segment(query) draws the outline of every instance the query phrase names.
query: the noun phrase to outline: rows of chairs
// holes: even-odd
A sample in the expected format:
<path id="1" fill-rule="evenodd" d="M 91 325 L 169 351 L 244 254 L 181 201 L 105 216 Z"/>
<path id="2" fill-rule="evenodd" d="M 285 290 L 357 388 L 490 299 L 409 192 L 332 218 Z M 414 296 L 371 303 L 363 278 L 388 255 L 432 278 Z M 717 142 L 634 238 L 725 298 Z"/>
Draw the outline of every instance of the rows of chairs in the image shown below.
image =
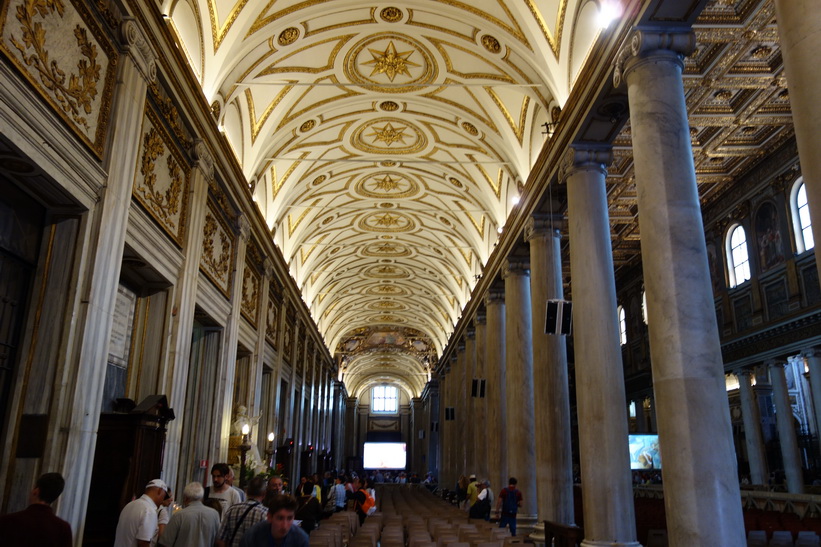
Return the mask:
<path id="1" fill-rule="evenodd" d="M 794 541 L 793 535 L 790 531 L 778 530 L 772 532 L 769 537 L 766 531 L 762 530 L 750 530 L 747 535 L 747 543 L 748 547 L 818 547 L 821 545 L 819 536 L 813 531 L 799 531 Z"/>
<path id="2" fill-rule="evenodd" d="M 515 547 L 525 541 L 520 537 L 511 537 L 508 528 L 499 528 L 494 524 L 483 520 L 469 519 L 465 510 L 455 507 L 426 489 L 404 485 L 385 485 L 377 488 L 376 499 L 378 510 L 375 514 L 368 516 L 361 527 L 355 512 L 345 511 L 335 514 L 329 519 L 321 521 L 321 526 L 310 534 L 310 547 Z"/>

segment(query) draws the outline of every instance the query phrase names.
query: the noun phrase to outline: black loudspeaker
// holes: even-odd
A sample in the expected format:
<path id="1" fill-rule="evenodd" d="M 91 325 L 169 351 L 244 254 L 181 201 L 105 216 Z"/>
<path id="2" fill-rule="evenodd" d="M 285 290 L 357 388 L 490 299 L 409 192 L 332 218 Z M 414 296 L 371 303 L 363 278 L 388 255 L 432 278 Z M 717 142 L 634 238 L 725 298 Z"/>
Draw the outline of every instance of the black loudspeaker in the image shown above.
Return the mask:
<path id="1" fill-rule="evenodd" d="M 471 397 L 475 397 L 474 398 L 478 396 L 479 380 L 475 378 L 472 381 Z"/>
<path id="2" fill-rule="evenodd" d="M 548 300 L 546 307 L 545 333 L 556 335 L 570 335 L 571 331 L 572 317 L 572 304 L 570 301 L 558 300 Z"/>

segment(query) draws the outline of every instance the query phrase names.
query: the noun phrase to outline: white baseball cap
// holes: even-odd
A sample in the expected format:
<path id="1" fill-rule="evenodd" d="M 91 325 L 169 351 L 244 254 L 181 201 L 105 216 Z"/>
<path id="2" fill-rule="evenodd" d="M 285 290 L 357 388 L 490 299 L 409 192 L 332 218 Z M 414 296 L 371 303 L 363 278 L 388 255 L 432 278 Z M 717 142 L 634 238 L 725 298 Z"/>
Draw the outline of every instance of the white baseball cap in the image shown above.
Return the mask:
<path id="1" fill-rule="evenodd" d="M 168 486 L 163 480 L 159 479 L 153 479 L 146 485 L 146 489 L 150 488 L 155 487 L 161 488 L 163 490 L 167 493 L 169 490 Z"/>

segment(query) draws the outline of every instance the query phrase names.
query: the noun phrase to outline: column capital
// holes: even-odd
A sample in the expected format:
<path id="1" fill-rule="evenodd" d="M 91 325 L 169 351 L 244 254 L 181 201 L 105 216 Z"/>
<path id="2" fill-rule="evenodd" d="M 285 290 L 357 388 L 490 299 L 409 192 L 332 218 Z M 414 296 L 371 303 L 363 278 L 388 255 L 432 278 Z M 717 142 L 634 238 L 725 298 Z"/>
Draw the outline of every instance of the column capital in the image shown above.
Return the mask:
<path id="1" fill-rule="evenodd" d="M 606 175 L 606 168 L 613 160 L 612 149 L 608 146 L 570 146 L 560 160 L 559 171 L 559 179 L 562 183 L 566 183 L 568 178 L 577 171 L 584 170 L 596 170 Z"/>
<path id="2" fill-rule="evenodd" d="M 472 340 L 476 339 L 475 338 L 475 328 L 472 326 L 468 326 L 465 331 L 465 335 L 467 339 Z"/>
<path id="3" fill-rule="evenodd" d="M 666 57 L 683 67 L 683 57 L 692 54 L 695 49 L 696 43 L 695 33 L 689 28 L 664 32 L 642 29 L 634 29 L 620 49 L 614 62 L 614 86 L 619 88 L 627 73 L 637 65 L 629 62 L 638 59 L 645 60 L 651 57 L 655 63 L 659 57 Z"/>
<path id="4" fill-rule="evenodd" d="M 274 267 L 273 262 L 270 258 L 266 257 L 263 263 L 264 273 L 265 278 L 269 280 L 274 277 Z"/>
<path id="5" fill-rule="evenodd" d="M 773 368 L 779 367 L 784 368 L 787 364 L 786 360 L 778 359 L 770 359 L 772 360 L 767 360 L 764 364 L 767 368 L 769 370 Z"/>
<path id="6" fill-rule="evenodd" d="M 525 240 L 529 242 L 532 238 L 549 236 L 556 237 L 561 237 L 561 229 L 565 228 L 567 223 L 564 215 L 558 214 L 532 214 L 525 224 L 524 232 Z"/>
<path id="7" fill-rule="evenodd" d="M 529 260 L 520 258 L 508 258 L 505 262 L 502 273 L 502 278 L 506 279 L 510 276 L 516 275 L 529 277 L 530 273 L 530 265 Z"/>
<path id="8" fill-rule="evenodd" d="M 821 348 L 815 347 L 810 347 L 801 351 L 800 355 L 805 358 L 816 358 L 821 357 Z"/>
<path id="9" fill-rule="evenodd" d="M 157 57 L 146 38 L 145 35 L 134 17 L 124 17 L 120 26 L 120 30 L 122 41 L 129 55 L 147 83 L 152 83 L 156 81 L 156 65 Z"/>
<path id="10" fill-rule="evenodd" d="M 480 325 L 486 325 L 486 319 L 487 321 L 486 312 L 484 311 L 477 311 L 477 312 L 474 319 L 474 324 L 475 326 Z"/>
<path id="11" fill-rule="evenodd" d="M 485 303 L 486 307 L 492 304 L 504 304 L 504 290 L 489 290 L 485 298 Z"/>
<path id="12" fill-rule="evenodd" d="M 209 181 L 214 180 L 214 163 L 213 156 L 205 143 L 202 139 L 196 138 L 189 152 L 190 156 L 194 162 L 195 167 L 200 168 L 203 174 Z"/>
<path id="13" fill-rule="evenodd" d="M 753 370 L 745 368 L 735 372 L 735 373 L 737 377 L 745 376 L 746 377 L 750 377 L 754 375 L 754 371 Z"/>
<path id="14" fill-rule="evenodd" d="M 247 242 L 250 236 L 251 231 L 251 227 L 250 222 L 245 214 L 239 214 L 237 221 L 239 227 L 240 235 L 241 239 Z"/>

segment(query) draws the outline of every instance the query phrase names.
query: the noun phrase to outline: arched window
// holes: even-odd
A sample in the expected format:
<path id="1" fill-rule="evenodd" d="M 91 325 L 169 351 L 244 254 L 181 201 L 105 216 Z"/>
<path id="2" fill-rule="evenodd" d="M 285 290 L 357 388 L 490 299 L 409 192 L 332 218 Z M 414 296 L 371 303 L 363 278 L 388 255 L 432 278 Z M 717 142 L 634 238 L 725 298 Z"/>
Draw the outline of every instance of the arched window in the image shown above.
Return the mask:
<path id="1" fill-rule="evenodd" d="M 642 289 L 642 317 L 644 324 L 648 324 L 647 308 L 646 295 L 646 291 Z"/>
<path id="2" fill-rule="evenodd" d="M 627 342 L 627 330 L 625 310 L 622 306 L 618 306 L 618 319 L 619 323 L 620 343 L 623 347 Z"/>
<path id="3" fill-rule="evenodd" d="M 735 287 L 750 279 L 750 268 L 746 234 L 744 229 L 741 225 L 737 225 L 729 231 L 726 245 L 730 287 Z"/>
<path id="4" fill-rule="evenodd" d="M 801 253 L 814 248 L 814 240 L 811 228 L 811 221 L 807 198 L 806 188 L 802 178 L 800 177 L 793 188 L 791 204 L 794 233 L 796 242 L 797 252 Z"/>
<path id="5" fill-rule="evenodd" d="M 371 411 L 374 413 L 396 413 L 398 409 L 398 390 L 395 386 L 380 385 L 382 386 L 377 386 L 372 389 L 372 402 Z"/>

